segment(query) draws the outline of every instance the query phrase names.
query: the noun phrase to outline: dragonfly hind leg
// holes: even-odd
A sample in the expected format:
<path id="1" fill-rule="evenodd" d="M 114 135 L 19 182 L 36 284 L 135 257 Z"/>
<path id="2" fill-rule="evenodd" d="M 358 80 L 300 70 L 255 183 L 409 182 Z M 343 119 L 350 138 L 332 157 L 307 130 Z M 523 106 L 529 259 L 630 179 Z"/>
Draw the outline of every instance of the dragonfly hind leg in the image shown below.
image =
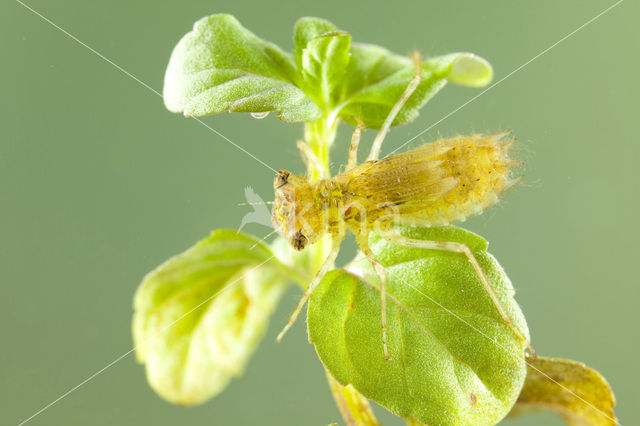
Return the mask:
<path id="1" fill-rule="evenodd" d="M 356 235 L 356 240 L 359 247 L 371 263 L 376 273 L 380 279 L 381 311 L 382 340 L 383 348 L 383 352 L 386 360 L 391 360 L 388 352 L 387 341 L 387 327 L 386 304 L 386 291 L 387 277 L 386 270 L 382 264 L 380 263 L 371 250 L 368 244 L 368 234 L 364 233 Z"/>
<path id="2" fill-rule="evenodd" d="M 388 233 L 381 236 L 389 241 L 403 246 L 427 249 L 439 250 L 464 254 L 474 269 L 484 288 L 490 297 L 494 306 L 502 318 L 520 340 L 526 343 L 528 349 L 531 357 L 536 358 L 536 353 L 529 341 L 519 329 L 514 324 L 504 309 L 495 292 L 489 283 L 476 258 L 470 249 L 463 243 L 447 241 L 437 241 L 413 239 L 405 237 L 396 233 Z"/>

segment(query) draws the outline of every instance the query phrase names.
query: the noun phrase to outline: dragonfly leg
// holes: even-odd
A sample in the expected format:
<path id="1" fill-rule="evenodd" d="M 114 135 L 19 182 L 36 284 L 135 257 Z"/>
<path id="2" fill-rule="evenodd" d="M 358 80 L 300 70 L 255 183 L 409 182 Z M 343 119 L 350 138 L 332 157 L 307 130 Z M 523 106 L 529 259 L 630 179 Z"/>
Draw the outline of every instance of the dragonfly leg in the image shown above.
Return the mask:
<path id="1" fill-rule="evenodd" d="M 502 318 L 518 338 L 526 343 L 531 356 L 535 358 L 535 351 L 528 340 L 518 328 L 514 324 L 504 309 L 495 292 L 489 283 L 476 258 L 470 249 L 463 243 L 447 241 L 437 241 L 413 239 L 405 237 L 396 233 L 382 234 L 385 239 L 403 246 L 427 249 L 439 250 L 464 254 L 474 269 L 484 288 L 490 297 L 496 309 Z"/>

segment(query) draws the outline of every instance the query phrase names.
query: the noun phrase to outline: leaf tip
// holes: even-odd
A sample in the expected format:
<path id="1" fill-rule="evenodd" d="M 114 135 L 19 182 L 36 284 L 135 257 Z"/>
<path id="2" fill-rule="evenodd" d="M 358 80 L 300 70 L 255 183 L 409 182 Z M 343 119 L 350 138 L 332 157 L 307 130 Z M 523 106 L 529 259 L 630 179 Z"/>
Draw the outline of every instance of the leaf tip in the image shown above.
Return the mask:
<path id="1" fill-rule="evenodd" d="M 471 53 L 461 53 L 456 59 L 449 75 L 447 79 L 453 83 L 471 87 L 483 87 L 489 84 L 493 78 L 493 69 L 488 61 L 481 57 Z"/>

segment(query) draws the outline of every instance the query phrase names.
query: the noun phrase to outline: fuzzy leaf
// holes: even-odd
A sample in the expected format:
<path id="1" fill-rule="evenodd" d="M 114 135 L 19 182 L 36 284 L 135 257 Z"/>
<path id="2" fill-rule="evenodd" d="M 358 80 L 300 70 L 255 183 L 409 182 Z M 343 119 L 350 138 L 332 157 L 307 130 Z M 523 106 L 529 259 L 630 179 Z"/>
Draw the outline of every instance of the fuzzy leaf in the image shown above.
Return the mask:
<path id="1" fill-rule="evenodd" d="M 381 339 L 380 306 L 378 281 L 367 261 L 359 255 L 346 270 L 335 270 L 328 273 L 312 296 L 308 312 L 308 332 L 321 360 L 336 380 L 343 385 L 352 384 L 358 392 L 404 418 L 412 418 L 425 424 L 494 424 L 504 417 L 516 400 L 526 375 L 523 344 L 503 321 L 464 255 L 432 250 L 411 249 L 395 245 L 374 235 L 370 240 L 371 248 L 388 272 L 388 296 L 387 301 L 389 361 L 384 360 Z M 496 260 L 486 252 L 486 241 L 470 232 L 454 227 L 404 228 L 401 233 L 412 238 L 463 242 L 473 251 L 511 320 L 528 336 L 525 320 L 513 297 L 514 291 L 508 278 Z"/>
<path id="2" fill-rule="evenodd" d="M 159 395 L 171 402 L 186 405 L 198 404 L 212 397 L 224 389 L 232 377 L 240 375 L 265 331 L 269 316 L 288 282 L 278 262 L 263 244 L 250 248 L 258 241 L 254 238 L 228 229 L 214 232 L 183 253 L 167 261 L 145 277 L 135 296 L 134 305 L 133 331 L 137 359 L 146 365 L 147 376 L 151 386 Z"/>
<path id="3" fill-rule="evenodd" d="M 325 34 L 339 31 L 337 27 L 332 23 L 324 19 L 312 17 L 303 17 L 297 21 L 294 27 L 294 38 L 296 62 L 301 63 L 302 52 L 307 46 L 310 41 Z"/>
<path id="4" fill-rule="evenodd" d="M 306 93 L 325 111 L 331 110 L 337 97 L 334 92 L 336 88 L 342 81 L 349 61 L 351 38 L 349 34 L 343 31 L 338 31 L 336 27 L 327 21 L 315 18 L 303 18 L 297 22 L 294 30 L 295 52 L 296 61 L 302 75 L 301 84 Z"/>
<path id="5" fill-rule="evenodd" d="M 206 17 L 196 22 L 192 31 L 185 35 L 174 49 L 165 75 L 164 96 L 166 107 L 173 112 L 181 112 L 188 116 L 200 116 L 222 112 L 257 112 L 278 111 L 278 117 L 285 121 L 314 121 L 320 117 L 322 111 L 296 85 L 297 71 L 292 55 L 285 53 L 276 46 L 259 38 L 245 28 L 232 16 L 221 14 Z"/>
<path id="6" fill-rule="evenodd" d="M 528 370 L 525 383 L 515 406 L 510 415 L 515 415 L 527 412 L 548 409 L 560 415 L 570 426 L 605 426 L 618 424 L 613 408 L 615 404 L 615 398 L 610 387 L 602 375 L 582 363 L 568 360 L 539 357 L 535 359 L 528 359 Z"/>
<path id="7" fill-rule="evenodd" d="M 379 128 L 414 76 L 414 65 L 408 57 L 396 55 L 379 46 L 353 43 L 351 49 L 351 58 L 341 90 L 341 98 L 335 103 L 339 105 L 338 116 L 353 124 L 360 118 L 369 128 Z M 419 109 L 449 81 L 467 86 L 480 87 L 489 83 L 492 78 L 492 68 L 486 60 L 469 53 L 456 53 L 438 57 L 429 58 L 422 63 L 421 82 L 394 120 L 393 125 L 400 125 L 414 120 L 418 115 Z"/>
<path id="8" fill-rule="evenodd" d="M 278 117 L 283 120 L 312 122 L 324 115 L 333 119 L 342 118 L 353 124 L 360 118 L 368 128 L 379 128 L 415 74 L 413 65 L 409 57 L 392 54 L 384 48 L 372 45 L 351 43 L 351 36 L 328 21 L 317 18 L 301 18 L 294 28 L 294 55 L 286 53 L 276 46 L 259 38 L 245 28 L 232 16 L 221 14 L 204 18 L 194 24 L 194 29 L 183 37 L 173 51 L 165 76 L 164 97 L 167 108 L 174 112 L 181 112 L 188 116 L 200 116 L 222 112 L 260 112 L 278 111 Z M 492 77 L 492 69 L 485 60 L 469 53 L 456 53 L 427 59 L 422 64 L 422 81 L 395 119 L 393 126 L 414 120 L 422 106 L 449 81 L 467 86 L 480 87 L 488 84 Z"/>

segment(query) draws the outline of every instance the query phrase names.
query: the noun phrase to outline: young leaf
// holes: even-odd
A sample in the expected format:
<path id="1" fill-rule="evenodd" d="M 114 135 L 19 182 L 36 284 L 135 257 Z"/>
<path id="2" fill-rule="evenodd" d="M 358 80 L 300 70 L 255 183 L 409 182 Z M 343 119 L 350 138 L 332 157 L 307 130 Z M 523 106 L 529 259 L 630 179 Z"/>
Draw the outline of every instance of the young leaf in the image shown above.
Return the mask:
<path id="1" fill-rule="evenodd" d="M 324 19 L 312 17 L 303 17 L 297 21 L 294 27 L 294 38 L 296 62 L 301 64 L 301 58 L 303 50 L 306 48 L 308 43 L 315 38 L 328 33 L 337 32 L 338 28 L 332 23 Z"/>
<path id="2" fill-rule="evenodd" d="M 165 76 L 164 98 L 167 108 L 173 112 L 182 112 L 187 116 L 201 116 L 225 111 L 236 112 L 257 112 L 278 111 L 278 117 L 285 121 L 314 121 L 320 117 L 322 111 L 295 84 L 297 72 L 293 57 L 274 45 L 259 38 L 245 28 L 232 16 L 221 14 L 206 17 L 195 23 L 193 30 L 184 36 L 173 50 Z"/>
<path id="3" fill-rule="evenodd" d="M 433 58 L 426 61 L 427 65 L 439 73 L 448 73 L 447 80 L 454 83 L 471 87 L 483 87 L 490 83 L 493 77 L 493 71 L 489 63 L 482 58 L 470 53 L 455 53 Z"/>
<path id="4" fill-rule="evenodd" d="M 403 418 L 412 418 L 425 424 L 494 424 L 505 416 L 517 398 L 526 374 L 524 355 L 525 345 L 503 321 L 466 258 L 462 255 L 440 251 L 403 248 L 374 236 L 370 240 L 372 250 L 385 267 L 388 274 L 387 303 L 389 362 L 384 358 L 381 340 L 381 317 L 378 281 L 366 259 L 360 256 L 346 270 L 335 270 L 328 273 L 312 296 L 308 311 L 308 332 L 321 360 L 336 380 L 343 385 L 351 384 L 364 396 L 375 401 Z M 457 227 L 435 227 L 431 228 L 405 228 L 401 233 L 412 238 L 463 242 L 473 251 L 503 306 L 516 326 L 528 336 L 525 320 L 513 297 L 514 291 L 508 278 L 496 260 L 486 252 L 486 240 Z"/>
<path id="5" fill-rule="evenodd" d="M 341 98 L 335 102 L 339 105 L 334 114 L 353 124 L 360 118 L 368 128 L 379 128 L 415 74 L 413 65 L 409 57 L 396 55 L 379 46 L 353 43 L 351 47 L 351 58 L 341 90 Z M 489 83 L 492 78 L 492 68 L 486 60 L 469 53 L 456 53 L 443 56 L 430 58 L 422 62 L 421 82 L 394 120 L 393 125 L 400 125 L 414 120 L 418 115 L 419 109 L 449 81 L 466 86 L 480 87 Z"/>
<path id="6" fill-rule="evenodd" d="M 615 404 L 615 398 L 610 387 L 602 375 L 582 363 L 561 359 L 539 357 L 535 359 L 528 359 L 528 370 L 526 380 L 517 402 L 510 415 L 516 415 L 531 411 L 547 409 L 559 414 L 569 425 L 582 425 L 605 426 L 618 424 L 613 408 Z"/>
<path id="7" fill-rule="evenodd" d="M 342 81 L 349 61 L 351 38 L 349 34 L 343 31 L 338 31 L 334 25 L 327 21 L 316 18 L 303 18 L 297 22 L 294 31 L 295 51 L 294 51 L 296 62 L 300 70 L 302 77 L 300 84 L 308 95 L 325 111 L 331 110 L 334 106 L 334 102 L 336 98 L 335 89 Z"/>
<path id="8" fill-rule="evenodd" d="M 349 49 L 352 37 L 346 32 L 335 32 L 326 34 L 311 40 L 303 51 L 301 57 L 301 68 L 304 79 L 303 83 L 307 93 L 312 96 L 318 93 L 314 98 L 323 110 L 329 110 L 334 107 L 335 89 L 341 82 L 349 62 Z"/>
<path id="9" fill-rule="evenodd" d="M 147 376 L 151 386 L 159 395 L 171 402 L 185 405 L 198 404 L 212 397 L 224 389 L 232 377 L 240 374 L 265 331 L 269 316 L 282 293 L 288 280 L 278 262 L 264 245 L 259 244 L 252 248 L 258 241 L 252 237 L 229 229 L 215 232 L 183 253 L 167 261 L 145 277 L 135 296 L 134 305 L 133 332 L 137 359 L 146 365 Z"/>

